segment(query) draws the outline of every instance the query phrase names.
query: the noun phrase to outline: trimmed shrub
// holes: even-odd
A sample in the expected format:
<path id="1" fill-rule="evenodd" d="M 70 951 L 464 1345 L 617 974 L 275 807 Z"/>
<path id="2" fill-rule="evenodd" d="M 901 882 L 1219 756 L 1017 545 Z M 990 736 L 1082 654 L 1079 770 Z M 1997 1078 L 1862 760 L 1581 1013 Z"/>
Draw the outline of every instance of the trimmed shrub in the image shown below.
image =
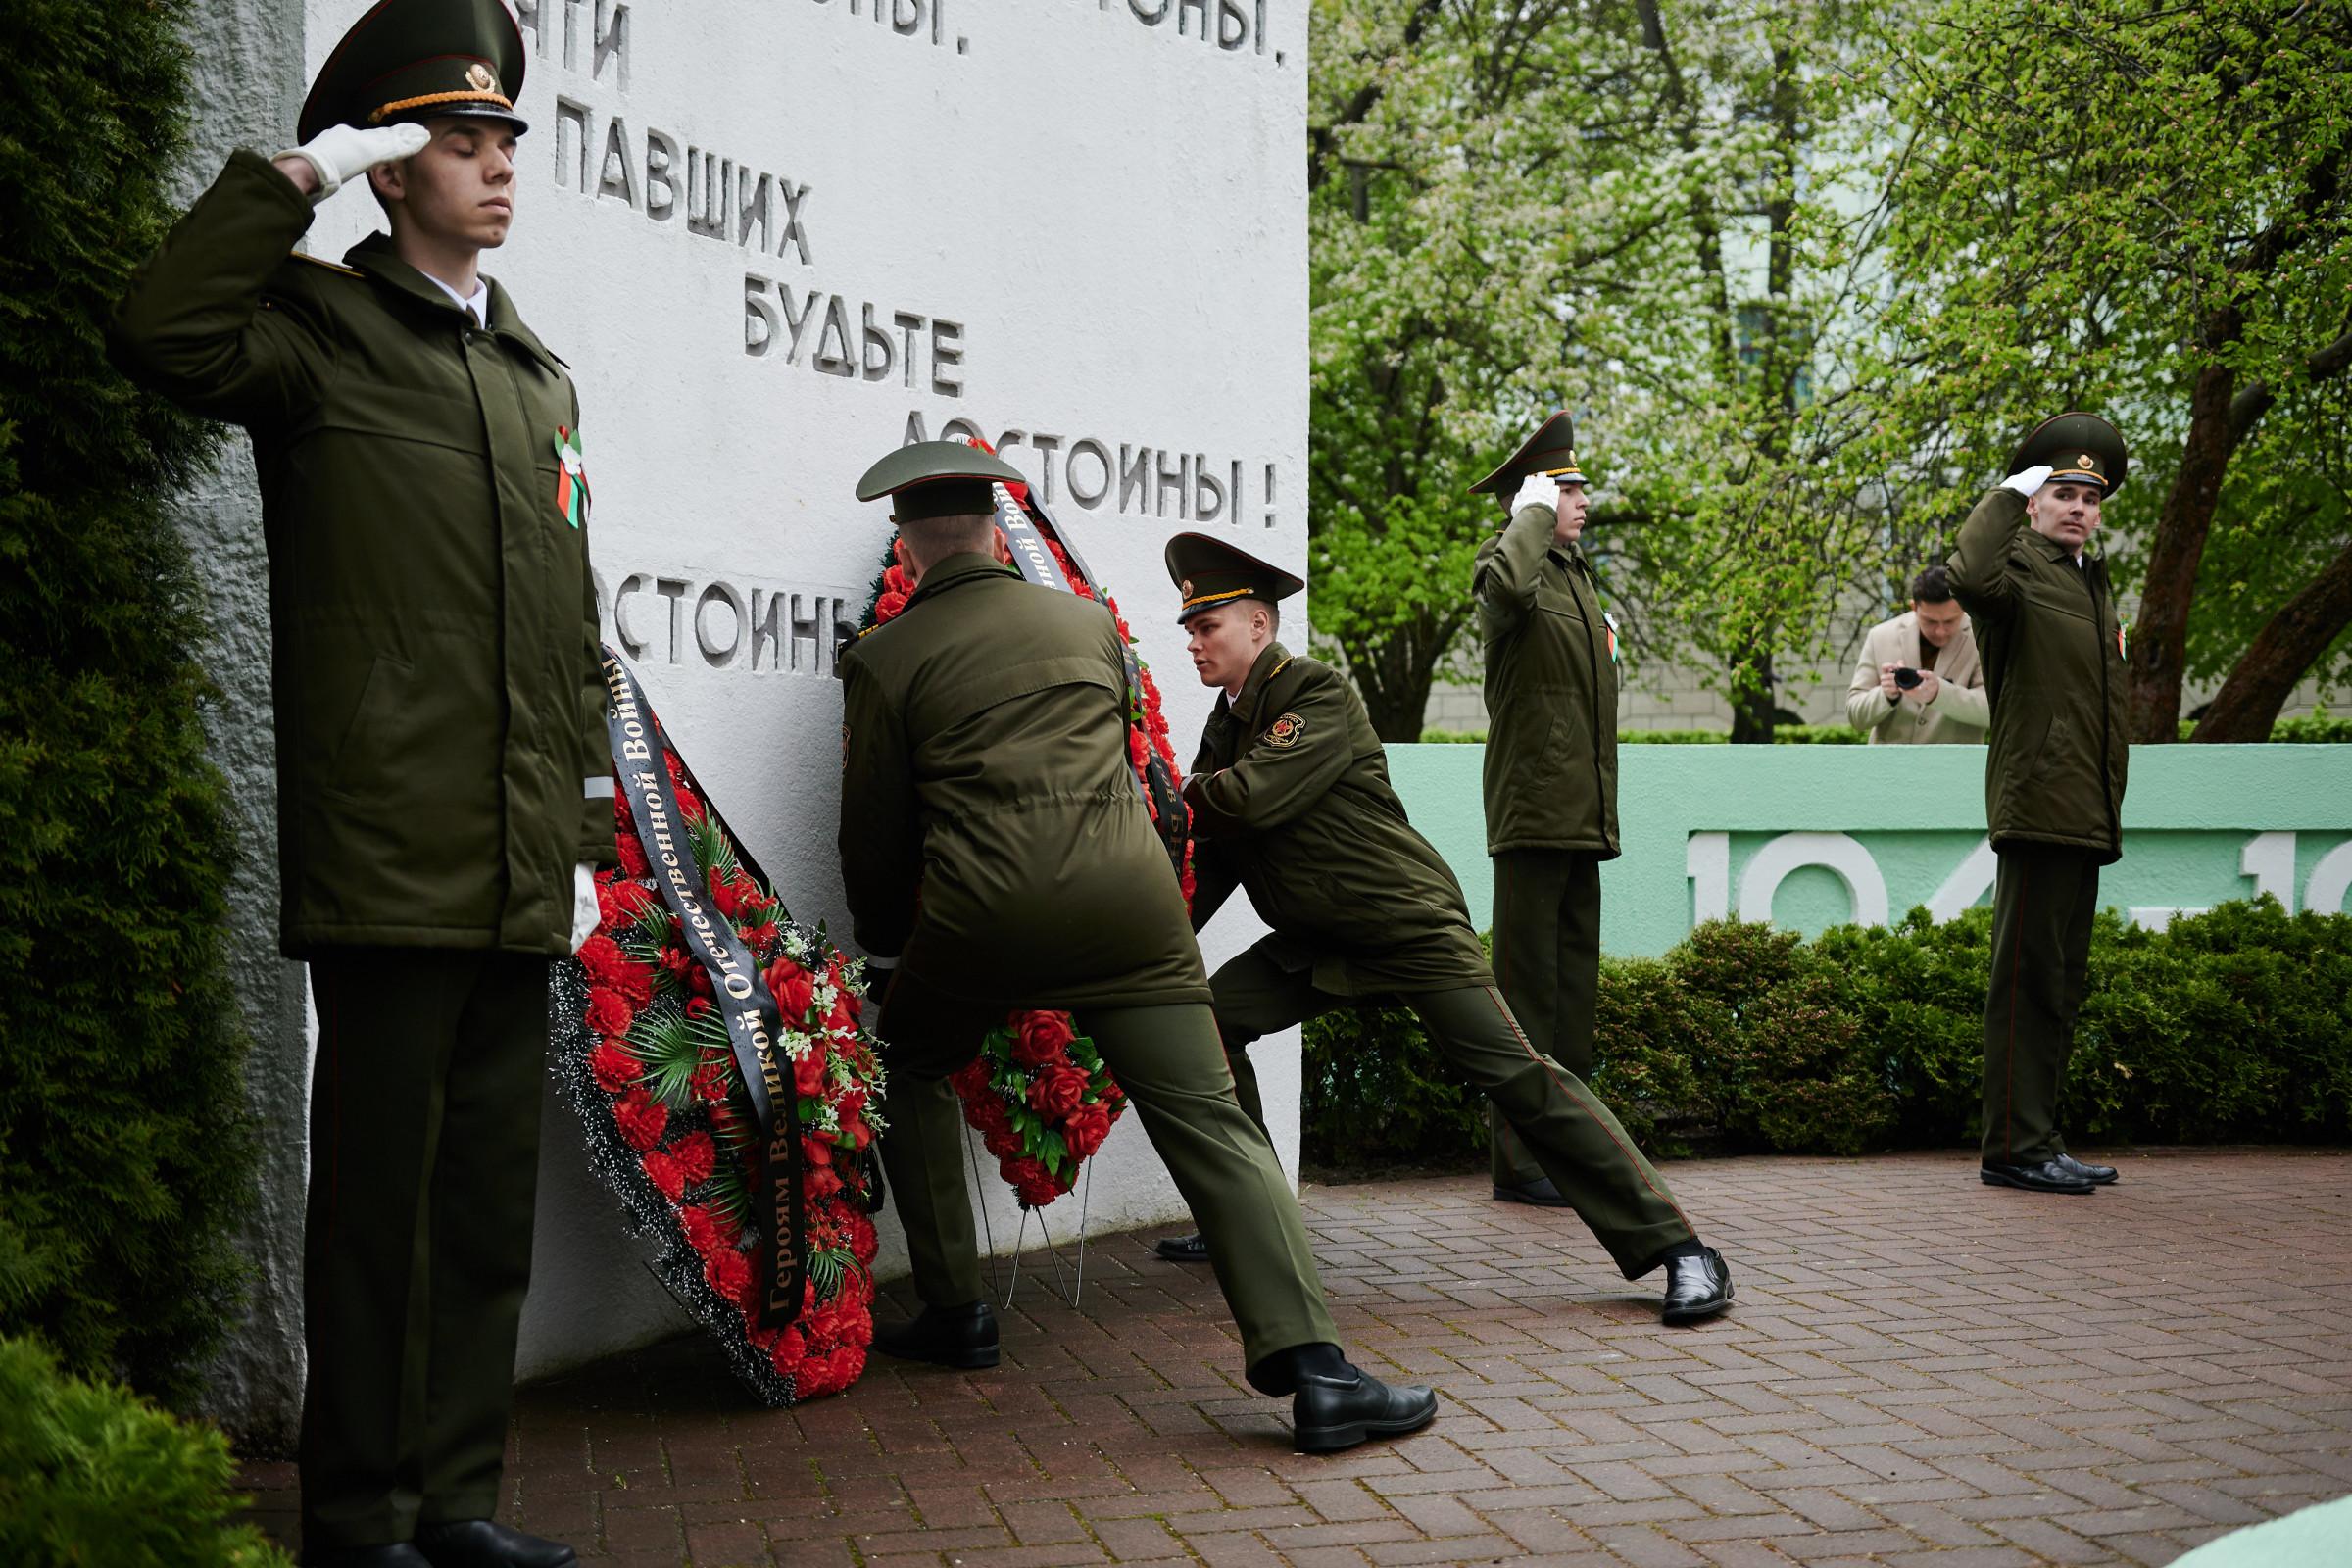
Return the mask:
<path id="1" fill-rule="evenodd" d="M 1848 1155 L 1879 1149 L 1974 1143 L 1980 1114 L 1983 1007 L 1990 971 L 1990 910 L 1978 909 L 1940 926 L 1916 908 L 1890 928 L 1836 927 L 1810 943 L 1762 923 L 1707 922 L 1662 958 L 1602 961 L 1592 1086 L 1645 1149 L 1669 1154 L 1703 1147 Z M 2352 915 L 2289 914 L 2269 898 L 2178 918 L 2163 932 L 2125 927 L 2109 913 L 2095 927 L 2088 984 L 2060 1105 L 2060 1124 L 2084 1142 L 2343 1142 L 2352 1137 Z M 1410 1012 L 1394 1008 L 1306 1027 L 1304 1157 L 1316 1165 L 1472 1162 L 1484 1146 L 1484 1107 L 1432 1050 Z"/>
<path id="2" fill-rule="evenodd" d="M 11 46 L 0 58 L 0 1333 L 38 1332 L 74 1372 L 119 1378 L 173 1403 L 192 1397 L 197 1368 L 231 1321 L 241 1267 L 230 1241 L 253 1181 L 240 1070 L 244 1048 L 220 951 L 232 846 L 198 714 L 208 687 L 192 653 L 202 630 L 189 562 L 164 509 L 210 456 L 208 429 L 132 389 L 103 362 L 101 326 L 134 264 L 158 243 L 170 218 L 163 178 L 180 147 L 185 1 L 49 0 L 11 11 Z"/>
<path id="3" fill-rule="evenodd" d="M 0 1339 L 0 1559 L 16 1568 L 85 1568 L 94 1564 L 169 1564 L 175 1568 L 281 1568 L 290 1561 L 252 1525 L 234 1522 L 243 1500 L 231 1493 L 236 1467 L 224 1438 L 210 1426 L 177 1421 L 118 1385 L 86 1382 L 65 1376 L 48 1350 L 28 1339 Z"/>

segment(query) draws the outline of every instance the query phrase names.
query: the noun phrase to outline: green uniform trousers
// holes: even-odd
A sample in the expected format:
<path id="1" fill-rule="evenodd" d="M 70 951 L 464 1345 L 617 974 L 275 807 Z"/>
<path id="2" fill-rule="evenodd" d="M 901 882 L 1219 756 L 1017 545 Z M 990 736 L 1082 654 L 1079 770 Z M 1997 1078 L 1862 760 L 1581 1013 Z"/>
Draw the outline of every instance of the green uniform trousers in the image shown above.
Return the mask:
<path id="1" fill-rule="evenodd" d="M 1614 1116 L 1579 1078 L 1537 1050 L 1522 1032 L 1498 990 L 1491 985 L 1409 994 L 1398 999 L 1421 1018 L 1434 1045 L 1494 1106 L 1608 1251 L 1626 1278 L 1636 1278 L 1655 1267 L 1665 1250 L 1696 1238 L 1662 1178 L 1643 1157 Z M 1265 1035 L 1360 1001 L 1320 991 L 1307 970 L 1290 970 L 1255 947 L 1224 964 L 1211 978 L 1216 1018 L 1238 1080 L 1249 1075 L 1248 1103 L 1257 1106 L 1253 1068 L 1248 1064 L 1248 1046 Z"/>
<path id="2" fill-rule="evenodd" d="M 1534 1047 L 1583 1080 L 1592 1076 L 1600 940 L 1600 858 L 1592 852 L 1531 849 L 1499 852 L 1492 858 L 1494 880 L 1492 934 L 1495 980 L 1516 1019 Z M 1489 1105 L 1492 1179 L 1497 1187 L 1524 1187 L 1544 1173 L 1494 1105 Z"/>
<path id="3" fill-rule="evenodd" d="M 406 1542 L 416 1524 L 491 1517 L 495 1513 L 511 1405 L 518 1319 L 528 1281 L 548 1025 L 549 959 L 545 956 L 459 949 L 338 949 L 310 962 L 319 1025 L 310 1107 L 310 1171 L 304 1288 L 308 1368 L 299 1451 L 305 1551 Z"/>
<path id="4" fill-rule="evenodd" d="M 2075 1020 L 2084 992 L 2093 923 L 2098 904 L 2098 858 L 2092 852 L 2060 846 L 2015 845 L 1999 850 L 1993 907 L 1991 971 L 1984 1015 L 1982 1160 L 1988 1163 L 2039 1164 L 2066 1150 L 2056 1127 L 2056 1106 L 2063 1068 L 2071 1053 Z"/>
<path id="5" fill-rule="evenodd" d="M 1338 1343 L 1297 1199 L 1262 1130 L 1242 1112 L 1208 1006 L 1193 1004 L 1079 1008 L 1074 1023 L 1096 1046 L 1130 1102 L 1200 1226 L 1219 1284 L 1241 1333 L 1247 1367 L 1296 1346 Z M 926 1305 L 956 1306 L 982 1298 L 984 1291 L 964 1175 L 963 1117 L 949 1076 L 975 1058 L 982 1035 L 1002 1021 L 1007 1008 L 946 1000 L 904 972 L 893 983 L 881 1015 L 888 1126 L 880 1145 L 888 1185 L 907 1239 L 916 1291 Z"/>

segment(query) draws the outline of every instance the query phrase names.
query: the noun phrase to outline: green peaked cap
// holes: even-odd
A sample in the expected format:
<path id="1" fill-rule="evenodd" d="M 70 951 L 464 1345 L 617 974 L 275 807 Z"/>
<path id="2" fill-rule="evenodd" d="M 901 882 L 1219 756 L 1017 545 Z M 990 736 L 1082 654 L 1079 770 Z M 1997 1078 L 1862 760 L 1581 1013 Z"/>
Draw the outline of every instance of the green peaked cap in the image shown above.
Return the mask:
<path id="1" fill-rule="evenodd" d="M 352 25 L 321 67 L 298 121 L 298 138 L 306 143 L 336 123 L 364 128 L 450 114 L 489 116 L 528 129 L 514 110 L 524 80 L 526 54 L 517 24 L 501 0 L 381 0 Z"/>
<path id="2" fill-rule="evenodd" d="M 2128 451 L 2121 433 L 2105 418 L 2088 413 L 2069 412 L 2050 417 L 2026 436 L 2012 456 L 2009 472 L 2014 473 L 2045 464 L 2052 467 L 2050 481 L 2092 481 L 2110 495 L 2122 486 L 2128 469 Z"/>
<path id="3" fill-rule="evenodd" d="M 1180 625 L 1201 611 L 1240 599 L 1255 599 L 1273 603 L 1297 593 L 1306 585 L 1303 580 L 1212 536 L 1188 531 L 1171 537 L 1162 554 L 1172 582 L 1177 585 L 1182 600 L 1178 621 Z"/>
<path id="4" fill-rule="evenodd" d="M 857 499 L 867 502 L 891 495 L 896 501 L 894 514 L 901 522 L 944 516 L 992 514 L 997 511 L 993 488 L 997 483 L 1025 484 L 1025 476 L 1002 459 L 959 441 L 938 440 L 906 444 L 875 463 L 857 483 Z"/>
<path id="5" fill-rule="evenodd" d="M 1570 416 L 1562 411 L 1549 416 L 1512 455 L 1470 489 L 1471 494 L 1487 492 L 1496 495 L 1506 506 L 1523 479 L 1538 473 L 1547 474 L 1564 484 L 1588 484 L 1574 450 L 1574 426 Z"/>

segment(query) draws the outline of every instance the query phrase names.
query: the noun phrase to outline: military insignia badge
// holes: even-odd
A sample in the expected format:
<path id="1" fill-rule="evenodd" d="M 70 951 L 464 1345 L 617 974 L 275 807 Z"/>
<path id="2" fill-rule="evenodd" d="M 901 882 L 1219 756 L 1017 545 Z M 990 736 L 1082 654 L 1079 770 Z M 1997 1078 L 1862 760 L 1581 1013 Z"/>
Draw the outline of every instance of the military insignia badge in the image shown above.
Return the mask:
<path id="1" fill-rule="evenodd" d="M 466 69 L 466 77 L 468 84 L 478 91 L 486 92 L 497 86 L 497 79 L 487 66 L 477 60 Z"/>
<path id="2" fill-rule="evenodd" d="M 2093 472 L 2097 471 L 2095 456 L 2086 453 L 2078 455 L 2077 466 L 2086 471 Z"/>
<path id="3" fill-rule="evenodd" d="M 1275 719 L 1264 733 L 1264 740 L 1272 746 L 1287 749 L 1295 745 L 1306 730 L 1306 721 L 1296 712 L 1286 712 Z"/>
<path id="4" fill-rule="evenodd" d="M 1187 577 L 1180 585 L 1180 596 L 1188 601 L 1194 595 L 1194 582 Z"/>
<path id="5" fill-rule="evenodd" d="M 1619 662 L 1619 623 L 1613 612 L 1604 611 L 1602 617 L 1606 633 L 1608 655 L 1613 665 Z"/>

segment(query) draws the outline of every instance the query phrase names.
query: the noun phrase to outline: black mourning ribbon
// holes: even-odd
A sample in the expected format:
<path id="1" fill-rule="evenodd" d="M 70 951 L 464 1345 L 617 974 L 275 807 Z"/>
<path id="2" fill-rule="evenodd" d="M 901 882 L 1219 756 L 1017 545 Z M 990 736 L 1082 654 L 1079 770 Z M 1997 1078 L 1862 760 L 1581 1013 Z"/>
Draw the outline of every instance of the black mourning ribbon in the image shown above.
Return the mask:
<path id="1" fill-rule="evenodd" d="M 759 1234 L 754 1266 L 760 1289 L 751 1314 L 755 1328 L 782 1330 L 801 1316 L 808 1262 L 797 1094 L 787 1073 L 779 1068 L 780 1009 L 753 956 L 727 917 L 709 906 L 707 884 L 698 870 L 664 760 L 664 732 L 624 661 L 608 645 L 603 648 L 609 739 L 616 776 L 664 903 L 680 923 L 685 945 L 710 980 L 713 1005 L 719 1008 L 760 1136 L 756 1142 L 752 1203 Z M 722 832 L 724 821 L 680 756 L 681 771 Z M 767 879 L 731 832 L 726 834 L 746 871 L 764 885 Z"/>

